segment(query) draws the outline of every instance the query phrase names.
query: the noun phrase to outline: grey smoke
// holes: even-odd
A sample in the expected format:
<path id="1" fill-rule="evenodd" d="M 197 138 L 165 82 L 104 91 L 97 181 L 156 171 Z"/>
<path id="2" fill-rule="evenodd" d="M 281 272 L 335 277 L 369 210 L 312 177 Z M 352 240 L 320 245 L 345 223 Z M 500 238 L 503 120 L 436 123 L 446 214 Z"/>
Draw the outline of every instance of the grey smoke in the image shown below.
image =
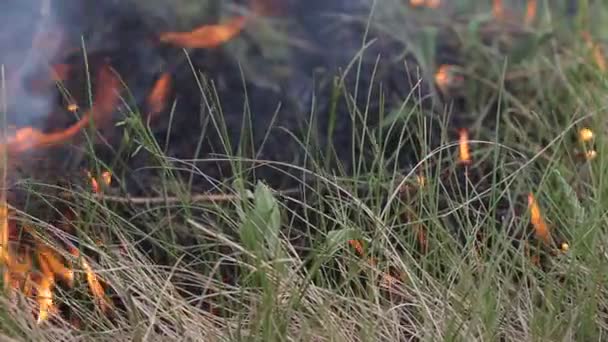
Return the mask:
<path id="1" fill-rule="evenodd" d="M 50 77 L 49 68 L 62 45 L 61 30 L 57 22 L 55 13 L 50 0 L 5 0 L 0 5 L 0 61 L 4 66 L 7 76 L 5 86 L 5 90 L 7 94 L 7 120 L 9 124 L 18 126 L 31 125 L 37 127 L 42 127 L 45 119 L 53 110 L 57 91 L 52 86 L 45 89 L 40 89 L 33 87 L 33 81 Z"/>

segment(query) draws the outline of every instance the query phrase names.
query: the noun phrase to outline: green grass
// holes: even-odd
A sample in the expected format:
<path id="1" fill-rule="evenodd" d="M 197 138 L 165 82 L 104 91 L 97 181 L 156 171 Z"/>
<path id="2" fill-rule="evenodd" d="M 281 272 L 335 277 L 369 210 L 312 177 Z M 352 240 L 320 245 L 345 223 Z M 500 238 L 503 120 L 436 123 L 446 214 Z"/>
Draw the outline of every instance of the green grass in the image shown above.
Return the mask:
<path id="1" fill-rule="evenodd" d="M 522 39 L 512 40 L 509 34 L 502 36 L 509 52 L 501 51 L 498 41 L 481 43 L 475 30 L 485 18 L 463 5 L 462 13 L 471 20 L 432 23 L 432 28 L 451 31 L 462 55 L 463 94 L 467 101 L 463 112 L 449 115 L 468 115 L 474 164 L 467 170 L 458 164 L 454 127 L 443 127 L 440 149 L 421 148 L 418 165 L 410 170 L 397 170 L 390 166 L 401 150 L 389 150 L 388 135 L 396 136 L 403 149 L 428 135 L 429 110 L 418 105 L 415 90 L 401 109 L 383 108 L 387 121 L 380 127 L 360 127 L 352 136 L 358 144 L 370 144 L 376 152 L 377 160 L 363 160 L 355 175 L 344 175 L 327 168 L 326 160 L 311 153 L 310 168 L 300 170 L 309 181 L 306 194 L 286 193 L 236 177 L 227 181 L 223 200 L 192 200 L 188 180 L 177 178 L 177 170 L 192 169 L 192 161 L 171 160 L 163 153 L 165 141 L 155 141 L 135 109 L 123 124 L 129 135 L 123 147 L 125 156 L 143 150 L 153 155 L 159 173 L 158 194 L 164 200 L 128 205 L 111 198 L 92 197 L 85 189 L 63 189 L 69 196 L 51 196 L 51 185 L 31 184 L 32 196 L 43 198 L 52 209 L 68 205 L 79 215 L 71 221 L 85 254 L 98 256 L 92 266 L 125 304 L 109 318 L 93 306 L 82 277 L 74 288 L 58 294 L 83 324 L 79 330 L 58 318 L 58 323 L 37 325 L 28 299 L 0 297 L 0 335 L 7 340 L 257 340 L 349 341 L 438 340 L 458 341 L 529 340 L 603 340 L 608 329 L 608 237 L 606 211 L 608 200 L 605 118 L 606 75 L 596 68 L 589 52 L 565 19 L 547 10 L 538 26 Z M 556 239 L 567 241 L 571 249 L 565 253 L 541 247 L 531 234 L 525 198 L 529 192 L 534 192 Z M 438 42 L 429 27 L 399 37 L 413 45 L 426 75 L 433 75 L 435 57 L 428 48 Z M 587 163 L 575 154 L 584 147 L 573 138 L 582 126 L 594 128 L 597 158 Z M 20 212 L 15 217 L 28 223 L 44 236 L 62 236 L 60 228 Z M 225 156 L 236 170 L 248 171 L 248 156 Z M 396 20 L 372 20 L 370 25 L 386 25 L 385 30 L 397 34 Z M 418 228 L 427 232 L 428 251 L 421 250 L 416 235 Z M 604 34 L 596 19 L 579 19 L 600 36 Z M 451 106 L 436 98 L 434 112 L 449 114 Z M 352 238 L 363 241 L 363 257 L 348 245 Z M 597 17 L 608 12 L 607 6 L 594 5 L 592 13 Z M 533 264 L 530 253 L 543 254 L 542 266 Z M 213 87 L 201 81 L 201 92 L 213 96 Z M 354 115 L 379 115 L 351 106 Z M 378 4 L 376 15 L 395 15 Z M 390 287 L 381 279 L 389 273 L 394 275 Z M 336 83 L 336 93 L 354 97 Z M 427 183 L 420 187 L 415 176 L 424 175 Z M 213 129 L 223 131 L 220 117 Z M 484 165 L 482 181 L 475 172 Z M 356 59 L 350 72 L 358 72 Z M 498 211 L 508 214 L 496 220 Z M 113 165 L 99 165 L 100 171 Z"/>

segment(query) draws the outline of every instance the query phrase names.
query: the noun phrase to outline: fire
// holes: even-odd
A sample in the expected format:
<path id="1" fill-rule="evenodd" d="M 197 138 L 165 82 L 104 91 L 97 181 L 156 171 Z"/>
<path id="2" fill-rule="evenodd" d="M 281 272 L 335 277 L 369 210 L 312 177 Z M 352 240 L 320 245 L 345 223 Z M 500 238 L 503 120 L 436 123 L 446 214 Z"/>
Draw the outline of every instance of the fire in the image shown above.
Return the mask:
<path id="1" fill-rule="evenodd" d="M 462 86 L 464 80 L 464 76 L 457 74 L 456 66 L 452 65 L 444 64 L 439 66 L 436 72 L 434 78 L 437 86 L 445 95 L 450 91 L 448 90 L 456 89 Z"/>
<path id="2" fill-rule="evenodd" d="M 441 4 L 441 0 L 410 0 L 410 5 L 413 7 L 425 7 L 434 9 L 438 8 Z"/>
<path id="3" fill-rule="evenodd" d="M 4 143 L 8 151 L 15 153 L 25 152 L 32 149 L 57 145 L 68 141 L 89 124 L 92 119 L 98 123 L 107 120 L 107 118 L 117 105 L 119 100 L 118 90 L 120 86 L 120 81 L 107 66 L 99 70 L 98 81 L 100 85 L 95 95 L 95 104 L 79 121 L 62 131 L 57 132 L 45 133 L 33 127 L 24 127 L 20 129 L 10 138 Z"/>
<path id="4" fill-rule="evenodd" d="M 93 176 L 90 171 L 87 171 L 87 175 L 90 180 L 91 184 L 92 191 L 95 193 L 99 193 L 102 191 L 103 187 L 104 186 L 108 186 L 110 185 L 112 180 L 112 176 L 111 172 L 107 171 L 102 172 L 100 177 L 98 178 L 102 181 L 103 186 L 100 186 L 98 179 Z"/>
<path id="5" fill-rule="evenodd" d="M 229 20 L 226 23 L 213 25 L 204 25 L 190 32 L 166 32 L 161 34 L 159 38 L 161 42 L 170 44 L 185 48 L 214 48 L 230 40 L 240 33 L 243 29 L 247 20 L 246 16 L 239 16 Z"/>
<path id="6" fill-rule="evenodd" d="M 536 17 L 537 13 L 537 1 L 535 0 L 528 0 L 527 4 L 525 20 L 525 24 L 528 25 L 532 24 Z"/>
<path id="7" fill-rule="evenodd" d="M 528 203 L 531 216 L 530 220 L 534 228 L 536 238 L 538 239 L 547 245 L 549 245 L 551 240 L 551 236 L 549 228 L 542 215 L 539 207 L 533 194 L 529 192 L 528 199 Z"/>
<path id="8" fill-rule="evenodd" d="M 580 142 L 588 142 L 594 139 L 594 134 L 592 130 L 588 128 L 583 128 L 579 130 L 579 134 L 578 134 Z"/>
<path id="9" fill-rule="evenodd" d="M 362 243 L 358 240 L 349 240 L 348 242 L 355 250 L 359 256 L 364 256 L 364 249 Z"/>
<path id="10" fill-rule="evenodd" d="M 79 106 L 77 104 L 73 103 L 72 103 L 67 106 L 67 110 L 71 112 L 77 112 L 79 110 Z"/>
<path id="11" fill-rule="evenodd" d="M 85 272 L 87 281 L 89 288 L 95 299 L 97 304 L 103 312 L 107 312 L 110 306 L 109 302 L 105 295 L 105 291 L 100 281 L 90 265 L 75 247 L 71 246 L 70 248 L 70 253 L 76 258 L 80 259 L 81 266 Z"/>
<path id="12" fill-rule="evenodd" d="M 39 283 L 37 285 L 37 298 L 39 306 L 39 313 L 37 321 L 39 324 L 48 319 L 49 313 L 56 311 L 53 302 L 53 297 L 52 290 L 54 286 L 54 277 L 50 268 L 42 258 L 40 261 L 41 275 Z"/>
<path id="13" fill-rule="evenodd" d="M 67 283 L 67 285 L 71 287 L 73 283 L 74 279 L 74 274 L 72 270 L 68 268 L 61 262 L 57 256 L 57 253 L 48 246 L 40 244 L 37 247 L 39 261 L 43 262 L 50 272 L 55 276 L 57 276 Z"/>
<path id="14" fill-rule="evenodd" d="M 502 0 L 493 0 L 493 4 L 492 11 L 494 18 L 499 19 L 503 19 L 504 17 L 504 9 L 503 5 Z"/>
<path id="15" fill-rule="evenodd" d="M 171 75 L 168 73 L 163 73 L 159 79 L 156 82 L 147 98 L 146 102 L 148 107 L 149 113 L 149 117 L 153 117 L 165 109 L 171 88 Z"/>
<path id="16" fill-rule="evenodd" d="M 460 129 L 459 132 L 459 159 L 460 163 L 467 165 L 471 163 L 473 161 L 472 160 L 469 147 L 469 142 L 468 131 L 465 129 Z"/>
<path id="17" fill-rule="evenodd" d="M 585 160 L 586 159 L 588 161 L 594 160 L 597 156 L 597 151 L 593 150 L 589 150 L 584 153 Z"/>
<path id="18" fill-rule="evenodd" d="M 24 231 L 33 237 L 35 241 L 34 248 L 37 260 L 38 270 L 34 270 L 30 254 L 31 248 L 10 249 L 4 245 L 2 249 L 3 257 L 1 264 L 3 268 L 3 280 L 7 291 L 15 290 L 20 291 L 27 297 L 35 297 L 38 304 L 38 311 L 37 320 L 39 324 L 49 319 L 50 315 L 57 311 L 53 296 L 53 291 L 58 279 L 71 288 L 74 284 L 74 273 L 69 262 L 62 257 L 58 251 L 43 241 L 31 227 L 23 226 Z M 68 249 L 72 256 L 80 259 L 81 266 L 85 273 L 87 282 L 97 304 L 104 313 L 111 306 L 105 296 L 103 286 L 90 265 L 80 254 L 76 248 L 70 245 Z M 9 224 L 9 220 L 4 220 L 6 228 Z M 4 234 L 7 240 L 9 234 Z M 8 231 L 8 228 L 3 231 Z"/>
<path id="19" fill-rule="evenodd" d="M 0 265 L 4 264 L 7 261 L 9 252 L 8 248 L 9 236 L 8 211 L 8 207 L 6 201 L 2 200 L 2 203 L 0 203 Z"/>

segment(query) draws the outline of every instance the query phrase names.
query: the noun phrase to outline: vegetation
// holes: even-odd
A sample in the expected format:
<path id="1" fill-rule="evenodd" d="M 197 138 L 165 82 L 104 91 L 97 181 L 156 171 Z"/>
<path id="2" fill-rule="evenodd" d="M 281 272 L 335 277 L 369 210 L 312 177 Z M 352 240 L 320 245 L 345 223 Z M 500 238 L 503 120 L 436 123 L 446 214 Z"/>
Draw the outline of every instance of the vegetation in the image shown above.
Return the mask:
<path id="1" fill-rule="evenodd" d="M 193 194 L 190 182 L 179 174 L 185 170 L 196 173 L 192 160 L 177 160 L 168 156 L 136 108 L 121 124 L 127 134 L 122 148 L 131 153 L 149 152 L 160 175 L 156 187 L 161 196 L 152 198 L 102 195 L 79 187 L 62 188 L 23 180 L 32 195 L 65 216 L 65 207 L 71 208 L 70 227 L 103 283 L 113 306 L 105 312 L 92 300 L 80 268 L 74 287 L 57 292 L 55 300 L 66 313 L 37 324 L 34 301 L 16 293 L 0 298 L 0 334 L 7 340 L 254 340 L 353 341 L 444 340 L 464 341 L 523 340 L 602 340 L 608 329 L 608 237 L 606 209 L 608 205 L 608 143 L 605 137 L 605 97 L 608 87 L 601 43 L 608 31 L 601 19 L 608 14 L 608 5 L 581 0 L 578 14 L 567 14 L 565 2 L 539 1 L 538 14 L 529 25 L 521 24 L 525 8 L 512 7 L 514 20 L 497 18 L 486 3 L 460 1 L 447 18 L 440 9 L 414 8 L 395 0 L 377 1 L 367 26 L 401 40 L 418 62 L 422 78 L 435 81 L 431 100 L 423 98 L 421 88 L 414 88 L 397 108 L 383 108 L 383 93 L 348 102 L 351 116 L 366 115 L 382 118 L 377 125 L 357 126 L 352 135 L 354 146 L 369 145 L 373 154 L 353 155 L 354 165 L 349 172 L 330 166 L 331 147 L 321 152 L 307 140 L 300 143 L 311 151 L 307 167 L 292 166 L 302 178 L 297 189 L 274 189 L 262 181 L 252 183 L 246 173 L 251 161 L 243 155 L 223 156 L 241 176 L 226 180 L 223 194 Z M 67 237 L 60 224 L 44 222 L 32 214 L 16 211 L 15 218 L 37 231 L 37 236 L 64 251 L 59 237 Z M 417 161 L 407 169 L 396 165 L 401 153 L 416 146 Z M 353 100 L 358 96 L 337 78 L 334 95 Z M 103 163 L 90 149 L 94 175 L 114 167 Z M 214 94 L 212 84 L 201 80 L 201 93 Z M 356 75 L 360 56 L 344 72 Z M 121 188 L 120 174 L 114 172 L 113 187 Z M 444 65 L 453 65 L 444 75 L 436 73 Z M 362 51 L 374 42 L 362 40 Z M 467 129 L 468 141 L 462 139 L 462 128 Z M 471 160 L 463 155 L 466 142 Z M 549 233 L 540 232 L 544 223 Z"/>

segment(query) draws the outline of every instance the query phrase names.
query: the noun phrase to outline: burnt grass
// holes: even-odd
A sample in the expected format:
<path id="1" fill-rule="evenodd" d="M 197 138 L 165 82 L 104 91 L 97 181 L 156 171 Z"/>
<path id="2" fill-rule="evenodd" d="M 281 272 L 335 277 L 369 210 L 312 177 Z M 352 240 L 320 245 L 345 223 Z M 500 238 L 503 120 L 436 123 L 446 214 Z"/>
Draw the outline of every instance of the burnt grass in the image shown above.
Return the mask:
<path id="1" fill-rule="evenodd" d="M 76 66 L 66 86 L 79 103 L 87 103 L 87 75 L 108 62 L 123 79 L 130 92 L 124 106 L 115 112 L 112 122 L 123 124 L 100 127 L 98 136 L 90 146 L 85 138 L 78 144 L 20 156 L 15 163 L 13 201 L 30 214 L 52 223 L 60 223 L 68 206 L 79 213 L 80 223 L 95 227 L 96 212 L 85 204 L 74 205 L 79 197 L 67 198 L 49 183 L 72 189 L 75 194 L 89 192 L 84 170 L 112 170 L 115 182 L 105 191 L 110 196 L 150 198 L 182 196 L 186 204 L 180 207 L 106 201 L 106 205 L 140 230 L 131 232 L 139 243 L 137 247 L 156 263 L 170 265 L 184 255 L 184 263 L 205 259 L 198 247 L 211 241 L 184 227 L 188 218 L 196 217 L 217 227 L 233 226 L 224 213 L 232 208 L 232 203 L 189 203 L 187 194 L 220 193 L 233 194 L 239 186 L 251 189 L 260 180 L 276 191 L 289 190 L 289 194 L 275 196 L 282 204 L 285 235 L 312 269 L 315 259 L 309 255 L 333 226 L 326 216 L 336 214 L 331 204 L 346 191 L 363 201 L 384 206 L 400 178 L 409 173 L 426 177 L 436 191 L 424 191 L 411 181 L 388 211 L 401 231 L 392 232 L 419 260 L 441 252 L 436 245 L 425 251 L 407 224 L 415 219 L 407 213 L 447 213 L 458 202 L 477 194 L 467 205 L 468 219 L 490 220 L 497 231 L 505 230 L 513 246 L 533 239 L 531 227 L 525 221 L 527 195 L 543 175 L 533 171 L 514 182 L 500 183 L 514 173 L 529 155 L 495 153 L 491 146 L 471 144 L 475 162 L 467 166 L 457 162 L 456 145 L 427 159 L 427 154 L 450 142 L 457 142 L 459 129 L 468 128 L 470 137 L 494 141 L 496 131 L 507 126 L 498 115 L 490 114 L 481 119 L 470 114 L 483 101 L 491 114 L 500 110 L 499 89 L 487 90 L 470 78 L 459 88 L 441 92 L 432 78 L 433 70 L 424 70 L 406 44 L 367 22 L 369 8 L 361 1 L 314 1 L 289 3 L 286 16 L 273 18 L 292 45 L 284 44 L 275 57 L 249 28 L 222 47 L 187 51 L 161 44 L 156 37 L 172 26 L 127 2 L 109 1 L 95 5 L 75 5 L 66 0 L 62 19 L 70 23 L 68 45 L 81 49 L 81 35 L 85 37 L 87 65 L 82 62 L 82 50 L 61 57 L 60 62 Z M 433 48 L 433 65 L 452 64 L 472 72 L 467 64 L 474 56 L 450 27 L 440 27 Z M 483 245 L 492 250 L 494 234 L 482 231 L 470 234 L 458 211 L 441 216 L 452 235 L 438 238 L 453 239 L 461 247 L 471 243 Z M 173 85 L 167 107 L 148 121 L 146 98 L 155 82 L 165 72 L 171 73 Z M 507 50 L 533 34 L 508 27 L 488 35 L 483 43 L 490 47 L 508 36 Z M 74 122 L 73 115 L 65 111 L 63 95 L 57 95 L 58 110 L 46 120 L 46 131 L 57 130 Z M 230 285 L 243 282 L 238 264 L 225 262 L 219 276 Z M 373 227 L 354 204 L 340 213 L 356 225 Z M 337 284 L 348 279 L 329 263 L 318 271 L 332 276 Z M 504 88 L 514 94 L 524 91 L 521 80 L 504 80 Z M 192 285 L 182 286 L 183 295 L 197 297 L 201 290 Z M 116 244 L 111 232 L 99 227 L 108 245 Z M 386 123 L 396 113 L 402 117 L 413 112 L 412 119 L 395 120 L 393 126 Z M 203 253 L 228 255 L 234 252 L 225 247 Z M 528 118 L 514 116 L 512 124 L 526 127 Z M 433 268 L 438 278 L 448 271 L 440 264 Z M 157 228 L 167 221 L 171 219 L 172 233 Z M 418 196 L 426 196 L 436 207 L 428 208 Z M 336 181 L 346 190 L 338 190 L 322 178 Z M 228 228 L 224 233 L 238 239 L 238 233 Z M 382 259 L 382 253 L 373 249 L 370 254 Z M 534 163 L 542 170 L 544 160 Z M 99 85 L 92 78 L 92 91 Z M 362 50 L 362 44 L 374 42 Z"/>

